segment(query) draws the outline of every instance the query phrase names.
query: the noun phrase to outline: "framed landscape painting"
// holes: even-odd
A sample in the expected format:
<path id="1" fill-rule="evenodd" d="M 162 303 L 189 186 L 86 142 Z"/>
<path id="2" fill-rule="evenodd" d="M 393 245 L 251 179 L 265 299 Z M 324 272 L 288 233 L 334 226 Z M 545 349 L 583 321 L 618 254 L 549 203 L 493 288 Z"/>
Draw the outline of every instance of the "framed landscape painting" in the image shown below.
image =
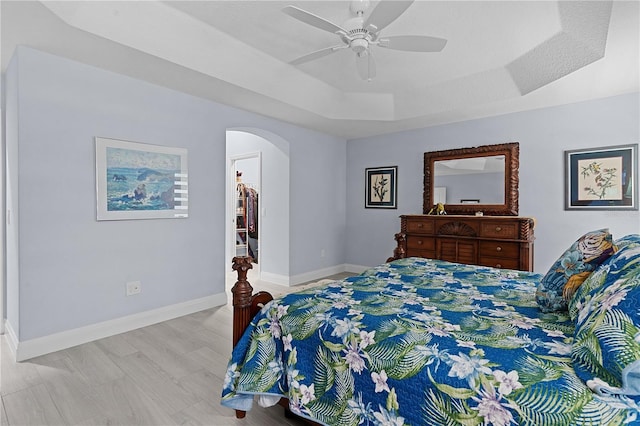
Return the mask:
<path id="1" fill-rule="evenodd" d="M 393 209 L 397 208 L 397 182 L 396 178 L 397 170 L 397 166 L 387 167 L 365 168 L 366 182 L 366 191 L 365 208 L 384 208 Z"/>
<path id="2" fill-rule="evenodd" d="M 565 210 L 638 210 L 638 144 L 565 151 L 566 194 L 565 201 Z"/>
<path id="3" fill-rule="evenodd" d="M 160 146 L 112 139 L 96 137 L 96 175 L 97 197 L 97 220 L 117 220 L 171 218 L 188 218 L 188 186 L 187 149 Z"/>

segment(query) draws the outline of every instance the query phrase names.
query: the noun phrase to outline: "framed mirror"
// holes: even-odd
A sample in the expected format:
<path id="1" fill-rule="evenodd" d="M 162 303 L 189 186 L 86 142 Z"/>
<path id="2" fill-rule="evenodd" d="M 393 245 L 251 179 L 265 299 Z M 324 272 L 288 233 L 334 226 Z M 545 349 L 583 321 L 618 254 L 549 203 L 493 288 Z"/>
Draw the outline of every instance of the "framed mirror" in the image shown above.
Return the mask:
<path id="1" fill-rule="evenodd" d="M 480 211 L 484 215 L 518 215 L 519 183 L 519 142 L 513 142 L 504 144 L 488 145 L 476 147 L 429 152 L 424 153 L 424 176 L 423 213 L 427 214 L 436 203 L 444 203 L 447 214 L 475 214 Z"/>

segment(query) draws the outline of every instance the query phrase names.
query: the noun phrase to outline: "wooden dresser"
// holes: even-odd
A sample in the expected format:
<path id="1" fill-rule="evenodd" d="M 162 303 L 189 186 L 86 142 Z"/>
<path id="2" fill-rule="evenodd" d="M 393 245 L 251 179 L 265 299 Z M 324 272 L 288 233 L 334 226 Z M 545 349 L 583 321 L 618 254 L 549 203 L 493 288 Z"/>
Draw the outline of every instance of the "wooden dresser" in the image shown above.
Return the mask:
<path id="1" fill-rule="evenodd" d="M 455 262 L 529 271 L 533 271 L 534 220 L 530 218 L 513 216 L 413 215 L 401 215 L 401 232 L 395 236 L 398 245 L 389 261 L 407 257 L 420 257 L 437 259 Z"/>

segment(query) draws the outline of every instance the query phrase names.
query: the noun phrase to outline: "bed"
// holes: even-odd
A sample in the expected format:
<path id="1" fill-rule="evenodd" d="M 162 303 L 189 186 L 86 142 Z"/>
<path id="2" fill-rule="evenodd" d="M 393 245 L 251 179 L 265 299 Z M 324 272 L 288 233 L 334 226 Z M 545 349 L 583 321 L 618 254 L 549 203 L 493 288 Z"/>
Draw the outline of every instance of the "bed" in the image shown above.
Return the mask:
<path id="1" fill-rule="evenodd" d="M 320 424 L 335 425 L 513 425 L 603 425 L 640 424 L 640 235 L 629 235 L 612 243 L 613 249 L 589 268 L 570 263 L 586 277 L 562 309 L 541 305 L 540 300 L 550 289 L 543 286 L 549 275 L 418 258 L 401 259 L 372 268 L 362 274 L 273 300 L 265 293 L 252 294 L 245 286 L 234 291 L 234 320 L 248 324 L 246 329 L 234 330 L 234 349 L 230 360 L 222 394 L 222 404 L 236 410 L 238 418 L 251 409 L 255 399 L 262 406 L 274 405 L 283 398 L 292 412 Z M 241 258 L 234 266 L 239 272 L 239 284 L 246 284 L 246 263 Z M 568 249 L 549 272 L 553 275 L 573 256 Z"/>

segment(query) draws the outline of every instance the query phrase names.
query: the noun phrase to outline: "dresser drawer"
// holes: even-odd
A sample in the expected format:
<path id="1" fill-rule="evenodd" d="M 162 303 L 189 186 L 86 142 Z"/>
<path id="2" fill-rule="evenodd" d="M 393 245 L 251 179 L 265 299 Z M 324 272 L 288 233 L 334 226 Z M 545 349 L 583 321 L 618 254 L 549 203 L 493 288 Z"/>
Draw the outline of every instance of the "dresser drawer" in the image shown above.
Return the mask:
<path id="1" fill-rule="evenodd" d="M 426 219 L 420 218 L 407 218 L 406 221 L 407 233 L 411 233 L 434 234 L 434 224 L 433 220 Z"/>
<path id="2" fill-rule="evenodd" d="M 407 235 L 407 249 L 427 250 L 431 250 L 435 251 L 435 238 L 431 237 L 424 237 L 412 235 Z"/>
<path id="3" fill-rule="evenodd" d="M 484 256 L 480 255 L 478 263 L 480 265 L 499 268 L 512 269 L 520 269 L 519 259 L 500 258 L 494 257 Z"/>
<path id="4" fill-rule="evenodd" d="M 436 257 L 436 251 L 434 250 L 422 250 L 410 248 L 407 249 L 406 257 L 418 257 L 431 259 L 435 259 Z"/>
<path id="5" fill-rule="evenodd" d="M 493 238 L 517 239 L 519 234 L 519 229 L 518 224 L 513 222 L 509 223 L 494 221 L 487 221 L 480 224 L 480 237 Z"/>
<path id="6" fill-rule="evenodd" d="M 498 241 L 480 241 L 479 246 L 479 254 L 482 258 L 482 256 L 496 257 L 503 258 L 518 259 L 520 254 L 519 243 Z"/>
<path id="7" fill-rule="evenodd" d="M 431 215 L 430 215 L 410 214 L 412 215 L 401 215 L 401 232 L 396 235 L 397 247 L 391 260 L 407 257 L 420 257 L 438 259 L 461 263 L 529 271 L 533 271 L 533 220 L 529 218 L 510 216 Z"/>
<path id="8" fill-rule="evenodd" d="M 438 259 L 454 262 L 469 264 L 477 264 L 477 241 L 465 239 L 447 238 L 439 238 L 436 244 L 437 249 L 436 254 Z"/>

